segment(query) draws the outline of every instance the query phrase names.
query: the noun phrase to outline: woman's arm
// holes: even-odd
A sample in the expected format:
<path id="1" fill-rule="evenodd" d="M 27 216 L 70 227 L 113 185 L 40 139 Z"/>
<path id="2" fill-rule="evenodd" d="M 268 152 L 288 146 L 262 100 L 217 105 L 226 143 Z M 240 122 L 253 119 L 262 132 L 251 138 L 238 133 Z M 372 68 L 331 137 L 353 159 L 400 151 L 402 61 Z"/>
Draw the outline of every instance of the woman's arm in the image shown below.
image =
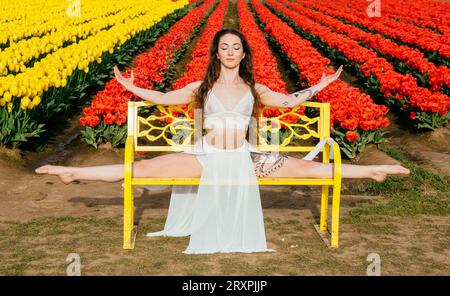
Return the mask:
<path id="1" fill-rule="evenodd" d="M 285 94 L 273 91 L 266 86 L 257 83 L 257 89 L 259 94 L 261 98 L 261 101 L 264 105 L 272 107 L 293 107 L 302 103 L 310 99 L 320 91 L 338 78 L 342 71 L 342 66 L 341 65 L 337 71 L 334 74 L 327 76 L 323 74 L 320 82 L 306 89 L 295 92 L 291 94 Z"/>
<path id="2" fill-rule="evenodd" d="M 168 105 L 174 105 L 189 104 L 193 99 L 193 91 L 200 85 L 201 81 L 198 81 L 191 83 L 182 88 L 171 91 L 165 93 L 153 90 L 141 88 L 133 85 L 126 89 L 145 100 L 147 100 L 155 104 Z"/>
<path id="3" fill-rule="evenodd" d="M 164 93 L 159 91 L 141 88 L 136 86 L 133 84 L 134 78 L 134 74 L 132 71 L 130 78 L 123 77 L 117 67 L 114 67 L 114 71 L 117 81 L 129 91 L 141 98 L 149 101 L 156 104 L 171 105 L 186 104 L 190 103 L 193 99 L 193 94 L 194 90 L 198 88 L 202 81 L 193 82 L 180 89 L 175 90 Z"/>

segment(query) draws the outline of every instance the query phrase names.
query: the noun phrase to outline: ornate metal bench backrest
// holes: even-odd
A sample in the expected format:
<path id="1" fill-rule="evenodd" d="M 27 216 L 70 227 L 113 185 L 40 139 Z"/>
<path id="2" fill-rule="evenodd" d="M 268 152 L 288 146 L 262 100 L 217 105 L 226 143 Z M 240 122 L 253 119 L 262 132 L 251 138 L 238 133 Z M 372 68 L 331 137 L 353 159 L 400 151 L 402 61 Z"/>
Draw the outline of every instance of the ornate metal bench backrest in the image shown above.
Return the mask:
<path id="1" fill-rule="evenodd" d="M 201 109 L 194 109 L 194 104 L 184 105 L 156 105 L 151 102 L 128 102 L 128 134 L 134 136 L 134 151 L 191 151 L 195 142 L 201 138 L 203 132 L 201 128 Z M 264 106 L 258 120 L 251 118 L 249 129 L 249 142 L 260 151 L 272 151 L 309 152 L 315 147 L 311 140 L 321 140 L 330 136 L 330 103 L 305 102 L 291 109 L 287 108 L 278 108 L 276 116 L 266 117 L 262 115 L 272 112 L 263 112 L 275 108 Z M 298 109 L 306 106 L 315 116 L 300 115 Z M 311 145 L 305 145 L 307 140 Z"/>

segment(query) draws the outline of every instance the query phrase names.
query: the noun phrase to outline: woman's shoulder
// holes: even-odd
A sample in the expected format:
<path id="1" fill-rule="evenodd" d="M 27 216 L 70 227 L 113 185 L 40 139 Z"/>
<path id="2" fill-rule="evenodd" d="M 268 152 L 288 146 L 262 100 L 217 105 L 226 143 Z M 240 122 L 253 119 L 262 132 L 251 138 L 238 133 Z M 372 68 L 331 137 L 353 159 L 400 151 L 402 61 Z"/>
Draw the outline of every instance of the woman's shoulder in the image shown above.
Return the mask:
<path id="1" fill-rule="evenodd" d="M 255 89 L 257 90 L 262 89 L 267 87 L 263 84 L 262 84 L 255 82 Z"/>
<path id="2" fill-rule="evenodd" d="M 203 80 L 198 80 L 200 81 L 196 81 L 192 83 L 195 87 L 199 87 L 203 82 Z"/>
<path id="3" fill-rule="evenodd" d="M 268 90 L 270 89 L 266 86 L 266 85 L 255 82 L 255 89 L 260 95 L 264 93 Z"/>

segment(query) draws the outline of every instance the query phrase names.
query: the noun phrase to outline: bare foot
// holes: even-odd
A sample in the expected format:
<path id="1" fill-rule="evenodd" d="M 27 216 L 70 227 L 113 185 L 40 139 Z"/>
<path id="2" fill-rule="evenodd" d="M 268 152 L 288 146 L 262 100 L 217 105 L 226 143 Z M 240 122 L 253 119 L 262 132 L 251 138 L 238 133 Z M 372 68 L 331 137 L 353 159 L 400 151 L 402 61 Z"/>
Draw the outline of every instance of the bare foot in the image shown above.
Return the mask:
<path id="1" fill-rule="evenodd" d="M 73 181 L 75 180 L 73 172 L 70 167 L 58 166 L 48 165 L 44 165 L 34 170 L 38 174 L 46 174 L 57 175 L 64 184 L 69 184 Z"/>
<path id="2" fill-rule="evenodd" d="M 377 181 L 377 182 L 381 182 L 385 180 L 387 176 L 391 174 L 396 175 L 409 175 L 410 171 L 410 170 L 400 165 L 375 165 L 373 169 L 371 178 Z"/>

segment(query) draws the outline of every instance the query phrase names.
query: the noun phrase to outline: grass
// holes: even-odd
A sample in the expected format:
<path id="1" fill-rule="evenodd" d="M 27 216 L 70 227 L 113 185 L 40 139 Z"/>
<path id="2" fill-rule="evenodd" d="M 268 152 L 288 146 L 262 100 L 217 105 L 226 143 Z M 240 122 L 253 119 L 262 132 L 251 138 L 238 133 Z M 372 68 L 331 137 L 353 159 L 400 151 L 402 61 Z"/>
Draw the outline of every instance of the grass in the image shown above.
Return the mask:
<path id="1" fill-rule="evenodd" d="M 0 146 L 0 157 L 4 159 L 14 165 L 22 165 L 25 163 L 21 154 L 21 151 L 18 149 L 11 149 L 5 148 Z"/>
<path id="2" fill-rule="evenodd" d="M 355 194 L 360 193 L 377 195 L 384 194 L 392 195 L 398 193 L 404 193 L 411 190 L 419 192 L 449 192 L 450 178 L 446 176 L 439 175 L 429 171 L 410 161 L 398 151 L 391 147 L 379 145 L 379 149 L 395 159 L 401 162 L 402 165 L 410 170 L 410 174 L 408 178 L 391 176 L 381 183 L 371 180 L 352 187 L 345 190 L 344 194 Z"/>
<path id="3" fill-rule="evenodd" d="M 365 182 L 346 190 L 349 194 L 382 195 L 386 198 L 378 200 L 373 200 L 355 205 L 350 211 L 348 216 L 342 219 L 342 222 L 351 224 L 355 227 L 371 233 L 390 233 L 394 234 L 398 232 L 394 224 L 389 224 L 389 221 L 394 221 L 399 217 L 415 217 L 421 215 L 446 216 L 450 215 L 450 208 L 449 177 L 436 174 L 425 169 L 417 165 L 410 161 L 399 151 L 390 147 L 380 145 L 380 149 L 409 169 L 410 169 L 410 174 L 408 178 L 391 176 L 381 183 L 374 181 Z"/>
<path id="4" fill-rule="evenodd" d="M 130 275 L 251 275 L 350 274 L 363 275 L 365 271 L 367 251 L 366 246 L 357 250 L 351 250 L 354 246 L 352 242 L 347 243 L 343 242 L 340 249 L 334 250 L 326 248 L 311 225 L 303 225 L 307 219 L 303 217 L 299 224 L 288 218 L 271 218 L 272 222 L 266 222 L 267 241 L 276 249 L 276 253 L 188 255 L 180 253 L 187 247 L 188 237 L 159 237 L 148 240 L 145 236 L 146 231 L 162 228 L 164 219 L 146 219 L 139 226 L 136 248 L 132 250 L 123 250 L 121 244 L 121 217 L 105 218 L 83 217 L 72 217 L 64 216 L 39 218 L 26 223 L 11 222 L 3 223 L 0 232 L 0 275 L 65 275 L 67 266 L 66 259 L 69 253 L 78 253 L 81 258 L 81 271 L 83 275 L 117 274 Z M 399 260 L 408 260 L 409 264 L 422 264 L 423 268 L 433 273 L 432 265 L 441 267 L 433 272 L 445 272 L 439 261 L 414 259 L 414 254 L 422 255 L 432 247 L 435 252 L 443 252 L 446 247 L 444 239 L 448 230 L 445 226 L 432 229 L 437 240 L 427 242 L 426 246 L 418 245 L 407 249 L 408 255 L 400 256 L 389 255 L 384 258 L 394 273 L 406 267 Z M 390 241 L 383 243 L 385 235 L 398 237 L 399 227 L 388 224 L 373 228 L 369 233 L 376 233 L 377 239 L 371 249 L 386 249 L 394 252 L 395 248 L 388 248 Z M 429 229 L 422 229 L 422 233 L 430 233 Z M 361 241 L 365 246 L 370 241 Z"/>

